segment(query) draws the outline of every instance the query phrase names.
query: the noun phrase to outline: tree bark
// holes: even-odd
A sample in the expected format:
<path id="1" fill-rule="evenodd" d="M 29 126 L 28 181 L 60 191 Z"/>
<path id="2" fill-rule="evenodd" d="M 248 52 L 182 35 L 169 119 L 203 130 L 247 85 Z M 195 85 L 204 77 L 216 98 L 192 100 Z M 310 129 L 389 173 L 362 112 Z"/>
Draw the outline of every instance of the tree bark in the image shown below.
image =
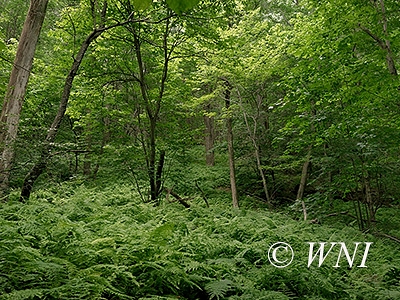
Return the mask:
<path id="1" fill-rule="evenodd" d="M 158 163 L 156 175 L 156 189 L 157 195 L 161 192 L 162 188 L 162 175 L 164 166 L 165 158 L 165 150 L 161 150 L 160 153 L 159 161 Z"/>
<path id="2" fill-rule="evenodd" d="M 309 167 L 310 163 L 311 153 L 311 147 L 310 147 L 307 154 L 306 160 L 303 165 L 302 169 L 302 173 L 300 182 L 297 195 L 297 201 L 301 201 L 303 212 L 303 216 L 305 222 L 307 219 L 307 212 L 304 200 L 303 199 L 305 189 L 307 181 Z"/>
<path id="3" fill-rule="evenodd" d="M 0 196 L 6 195 L 8 188 L 10 172 L 14 156 L 14 144 L 17 134 L 21 111 L 32 66 L 36 47 L 46 12 L 48 0 L 31 0 L 29 9 L 25 21 L 19 42 L 13 67 L 7 89 L 0 117 L 0 148 L 2 152 L 0 162 Z"/>
<path id="4" fill-rule="evenodd" d="M 148 169 L 150 188 L 150 192 L 151 200 L 154 201 L 156 200 L 158 196 L 156 180 L 156 123 L 157 121 L 155 117 L 151 117 L 150 120 L 150 137 L 149 148 Z"/>
<path id="5" fill-rule="evenodd" d="M 176 198 L 174 199 L 177 199 L 179 203 L 183 205 L 186 208 L 190 208 L 190 204 L 186 201 L 189 199 L 184 199 L 181 197 L 176 193 L 171 190 L 174 188 L 168 189 L 169 188 L 164 188 L 165 192 L 167 193 L 166 198 L 168 200 L 170 194 Z"/>
<path id="6" fill-rule="evenodd" d="M 224 79 L 226 87 L 224 95 L 225 99 L 225 107 L 227 111 L 228 115 L 226 119 L 227 135 L 228 152 L 229 158 L 230 175 L 230 179 L 232 198 L 232 203 L 234 208 L 239 208 L 239 204 L 236 185 L 235 168 L 234 148 L 233 141 L 232 119 L 229 115 L 229 111 L 231 99 L 231 91 L 232 87 L 230 83 Z"/>

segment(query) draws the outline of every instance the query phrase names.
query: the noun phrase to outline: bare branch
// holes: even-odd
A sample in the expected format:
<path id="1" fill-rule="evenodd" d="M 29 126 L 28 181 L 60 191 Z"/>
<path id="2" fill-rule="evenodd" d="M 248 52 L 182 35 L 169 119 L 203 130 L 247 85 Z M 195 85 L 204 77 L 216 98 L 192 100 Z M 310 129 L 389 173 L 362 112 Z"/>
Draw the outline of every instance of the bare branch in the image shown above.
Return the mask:
<path id="1" fill-rule="evenodd" d="M 384 50 L 388 49 L 387 48 L 386 43 L 376 35 L 372 33 L 369 29 L 364 26 L 360 24 L 359 25 L 360 29 L 361 29 L 377 42 L 380 47 Z"/>

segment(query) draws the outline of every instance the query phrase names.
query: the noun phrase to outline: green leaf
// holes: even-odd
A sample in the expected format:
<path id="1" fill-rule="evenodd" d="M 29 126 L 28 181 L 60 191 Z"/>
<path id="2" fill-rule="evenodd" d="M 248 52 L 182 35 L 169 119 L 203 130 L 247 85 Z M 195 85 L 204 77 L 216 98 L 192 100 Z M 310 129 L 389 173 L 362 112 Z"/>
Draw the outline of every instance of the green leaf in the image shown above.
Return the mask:
<path id="1" fill-rule="evenodd" d="M 152 3 L 152 0 L 133 0 L 133 4 L 137 11 L 138 10 L 144 10 L 148 8 Z"/>
<path id="2" fill-rule="evenodd" d="M 179 14 L 180 14 L 192 8 L 199 3 L 199 0 L 166 0 L 167 3 L 170 8 L 175 12 Z"/>
<path id="3" fill-rule="evenodd" d="M 5 43 L 1 40 L 0 41 L 0 51 L 7 49 L 6 48 L 6 47 Z"/>

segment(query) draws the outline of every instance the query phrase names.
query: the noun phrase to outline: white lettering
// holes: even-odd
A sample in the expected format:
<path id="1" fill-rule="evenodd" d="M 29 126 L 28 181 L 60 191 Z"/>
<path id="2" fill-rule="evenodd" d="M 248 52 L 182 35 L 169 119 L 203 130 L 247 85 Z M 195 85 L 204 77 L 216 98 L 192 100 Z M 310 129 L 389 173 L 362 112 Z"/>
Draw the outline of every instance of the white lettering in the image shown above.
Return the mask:
<path id="1" fill-rule="evenodd" d="M 329 250 L 327 251 L 325 255 L 324 254 L 324 247 L 326 243 L 327 242 L 319 242 L 320 246 L 315 255 L 313 257 L 313 248 L 316 243 L 312 242 L 307 243 L 310 245 L 309 255 L 308 262 L 308 268 L 319 254 L 319 263 L 318 267 L 320 267 L 332 249 L 337 243 L 335 242 L 331 242 L 331 246 Z"/>
<path id="2" fill-rule="evenodd" d="M 345 243 L 342 242 L 338 244 L 342 245 L 341 246 L 340 250 L 336 264 L 332 267 L 338 268 L 339 266 L 339 262 L 342 255 L 342 252 L 344 252 L 350 268 L 353 266 L 354 261 L 359 243 L 360 242 L 356 242 L 355 245 L 356 245 L 354 250 L 353 255 L 351 258 Z"/>
<path id="3" fill-rule="evenodd" d="M 358 267 L 362 268 L 366 268 L 367 266 L 365 265 L 368 254 L 369 249 L 372 243 L 373 242 L 366 242 L 365 245 L 366 243 L 366 248 L 364 252 L 363 258 L 361 263 Z"/>

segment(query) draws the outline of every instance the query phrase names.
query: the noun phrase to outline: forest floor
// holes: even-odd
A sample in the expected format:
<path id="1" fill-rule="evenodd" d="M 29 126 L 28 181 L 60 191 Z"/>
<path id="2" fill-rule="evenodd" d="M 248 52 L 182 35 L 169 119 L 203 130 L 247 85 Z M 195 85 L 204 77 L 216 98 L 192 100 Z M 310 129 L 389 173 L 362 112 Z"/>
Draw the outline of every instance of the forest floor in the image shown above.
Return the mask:
<path id="1" fill-rule="evenodd" d="M 250 198 L 244 198 L 241 210 L 231 209 L 229 192 L 219 188 L 210 199 L 209 208 L 199 194 L 187 201 L 191 208 L 186 208 L 172 198 L 162 199 L 158 207 L 144 202 L 129 182 L 86 184 L 82 181 L 77 180 L 34 191 L 29 203 L 23 204 L 17 201 L 17 194 L 11 194 L 11 201 L 0 206 L 0 299 L 250 299 L 400 299 L 400 257 L 399 244 L 387 238 L 360 232 L 354 224 L 348 224 L 345 216 L 327 217 L 317 224 L 295 220 L 289 212 L 272 212 L 261 206 L 255 207 Z M 386 233 L 396 232 L 397 209 L 389 208 L 381 211 L 379 222 L 392 222 Z M 320 258 L 316 252 L 325 241 L 325 255 L 331 246 L 331 251 L 319 266 Z M 279 242 L 284 243 L 274 252 L 273 245 Z M 293 249 L 293 258 L 288 250 L 288 244 Z M 311 255 L 309 243 L 315 243 Z M 310 265 L 310 255 L 315 257 Z M 355 252 L 355 243 L 359 243 Z"/>

